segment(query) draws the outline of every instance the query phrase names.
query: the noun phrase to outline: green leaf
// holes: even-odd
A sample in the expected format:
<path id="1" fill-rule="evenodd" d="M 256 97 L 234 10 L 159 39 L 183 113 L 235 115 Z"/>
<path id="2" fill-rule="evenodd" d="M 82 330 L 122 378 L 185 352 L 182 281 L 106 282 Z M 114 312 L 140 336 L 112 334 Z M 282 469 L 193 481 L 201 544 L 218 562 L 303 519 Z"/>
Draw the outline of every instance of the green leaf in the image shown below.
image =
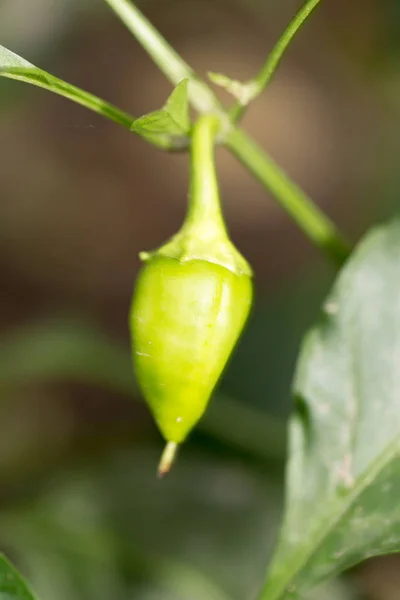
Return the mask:
<path id="1" fill-rule="evenodd" d="M 290 456 L 287 486 L 286 514 L 278 546 L 261 599 L 269 600 L 298 598 L 317 583 L 369 557 L 400 551 L 400 246 L 400 222 L 395 222 L 368 235 L 358 248 L 341 273 L 330 297 L 325 304 L 318 324 L 307 336 L 301 354 L 294 386 L 296 409 L 290 425 Z"/>
<path id="2" fill-rule="evenodd" d="M 29 589 L 26 583 L 18 572 L 6 559 L 3 555 L 0 555 L 0 600 L 36 600 L 36 596 Z"/>
<path id="3" fill-rule="evenodd" d="M 187 78 L 181 81 L 174 89 L 168 99 L 164 108 L 165 111 L 178 126 L 183 133 L 188 133 L 190 129 L 188 87 L 189 81 Z"/>
<path id="4" fill-rule="evenodd" d="M 2 46 L 0 46 L 0 76 L 6 77 L 34 85 L 48 90 L 71 100 L 86 107 L 87 108 L 124 126 L 129 129 L 134 119 L 131 116 L 105 101 L 42 70 L 36 67 L 24 59 Z"/>
<path id="5" fill-rule="evenodd" d="M 183 79 L 175 88 L 162 109 L 152 112 L 137 119 L 131 124 L 131 130 L 152 142 L 162 147 L 167 147 L 171 146 L 171 137 L 177 136 L 181 137 L 187 135 L 190 130 L 189 108 L 188 95 L 188 79 Z"/>
<path id="6" fill-rule="evenodd" d="M 0 339 L 0 392 L 13 386 L 46 380 L 69 379 L 98 385 L 129 395 L 135 391 L 135 387 L 130 354 L 123 347 L 109 339 L 99 328 L 72 318 L 44 320 L 23 327 Z"/>
<path id="7" fill-rule="evenodd" d="M 108 449 L 108 461 L 82 459 L 66 466 L 58 465 L 57 472 L 51 475 L 51 485 L 35 485 L 36 479 L 33 475 L 32 487 L 37 490 L 29 503 L 4 508 L 0 514 L 0 538 L 20 560 L 39 594 L 49 600 L 212 600 L 242 600 L 253 597 L 254 582 L 259 575 L 263 556 L 270 550 L 277 527 L 276 517 L 282 501 L 280 473 L 276 476 L 220 450 L 188 444 L 176 467 L 176 471 L 161 491 L 154 472 L 159 458 L 160 442 L 139 442 L 133 439 L 132 444 L 118 443 Z M 322 593 L 317 600 L 351 600 L 344 595 L 329 598 Z"/>

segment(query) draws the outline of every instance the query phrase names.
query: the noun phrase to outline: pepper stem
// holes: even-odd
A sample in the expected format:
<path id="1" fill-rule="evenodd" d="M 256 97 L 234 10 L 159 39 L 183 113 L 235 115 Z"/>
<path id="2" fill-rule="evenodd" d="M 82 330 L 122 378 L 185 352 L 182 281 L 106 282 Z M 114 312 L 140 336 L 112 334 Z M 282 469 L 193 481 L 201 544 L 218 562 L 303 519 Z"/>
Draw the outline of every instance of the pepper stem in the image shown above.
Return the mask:
<path id="1" fill-rule="evenodd" d="M 192 133 L 189 205 L 186 217 L 179 231 L 159 248 L 151 252 L 142 252 L 139 257 L 143 260 L 149 260 L 154 256 L 165 256 L 182 262 L 197 260 L 218 264 L 238 275 L 246 274 L 251 277 L 252 271 L 247 262 L 230 240 L 223 216 L 219 194 L 214 154 L 215 138 L 219 130 L 220 124 L 219 118 L 212 114 L 200 115 L 194 126 Z"/>
<path id="2" fill-rule="evenodd" d="M 191 170 L 189 202 L 188 212 L 184 226 L 185 232 L 191 231 L 200 237 L 215 238 L 227 237 L 226 227 L 222 213 L 215 165 L 214 152 L 215 137 L 219 127 L 219 119 L 215 115 L 207 114 L 199 117 L 193 128 L 191 148 Z"/>
<path id="3" fill-rule="evenodd" d="M 157 474 L 158 478 L 163 478 L 170 470 L 175 460 L 177 453 L 179 447 L 177 443 L 169 441 L 166 445 L 162 454 L 158 467 L 158 472 Z"/>

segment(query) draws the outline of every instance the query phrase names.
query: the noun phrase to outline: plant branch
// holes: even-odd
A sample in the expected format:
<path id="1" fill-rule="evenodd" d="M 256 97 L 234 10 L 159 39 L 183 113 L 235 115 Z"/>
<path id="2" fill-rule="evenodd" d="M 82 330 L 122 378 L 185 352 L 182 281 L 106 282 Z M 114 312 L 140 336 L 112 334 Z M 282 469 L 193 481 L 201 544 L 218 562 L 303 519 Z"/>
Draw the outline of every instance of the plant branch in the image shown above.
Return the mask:
<path id="1" fill-rule="evenodd" d="M 213 93 L 207 85 L 181 57 L 133 3 L 128 0 L 105 0 L 151 57 L 155 63 L 171 82 L 176 85 L 186 78 L 189 80 L 189 98 L 192 105 L 201 113 L 214 112 L 223 115 L 222 107 Z"/>
<path id="2" fill-rule="evenodd" d="M 66 82 L 44 71 L 33 66 L 29 69 L 24 67 L 4 68 L 0 66 L 0 76 L 24 82 L 40 87 L 71 100 L 129 129 L 134 121 L 134 117 L 102 99 L 73 85 Z"/>
<path id="3" fill-rule="evenodd" d="M 290 180 L 255 142 L 239 129 L 227 126 L 227 117 L 216 98 L 205 82 L 200 79 L 130 0 L 105 0 L 121 19 L 145 49 L 169 80 L 176 84 L 184 78 L 189 78 L 189 98 L 193 106 L 201 112 L 218 112 L 225 130 L 225 144 L 233 153 L 276 199 L 285 210 L 297 223 L 306 235 L 310 239 L 337 265 L 342 265 L 351 250 L 335 226 L 301 189 Z M 260 93 L 273 72 L 287 46 L 303 22 L 320 0 L 308 0 L 287 29 L 263 69 L 257 79 Z"/>
<path id="4" fill-rule="evenodd" d="M 307 236 L 337 264 L 341 265 L 349 254 L 349 249 L 334 225 L 312 202 L 273 162 L 256 143 L 238 129 L 232 127 L 214 95 L 205 82 L 198 78 L 194 72 L 138 10 L 127 0 L 105 0 L 117 13 L 134 34 L 160 68 L 171 81 L 178 83 L 185 78 L 190 80 L 189 97 L 193 105 L 201 112 L 217 112 L 225 129 L 225 143 L 236 156 L 275 197 L 281 205 L 298 224 Z M 133 118 L 116 107 L 93 95 L 61 80 L 37 68 L 0 45 L 0 75 L 16 79 L 42 87 L 73 100 L 94 111 L 105 116 L 130 129 L 132 124 Z M 306 3 L 283 37 L 287 45 L 300 25 L 319 0 L 313 0 Z M 276 54 L 275 63 L 279 60 L 282 50 Z M 266 76 L 260 75 L 261 83 Z"/>
<path id="5" fill-rule="evenodd" d="M 290 44 L 292 40 L 305 21 L 320 2 L 320 0 L 306 0 L 303 5 L 288 26 L 270 53 L 258 75 L 247 84 L 248 92 L 242 101 L 239 100 L 232 108 L 229 113 L 232 121 L 236 121 L 240 119 L 249 103 L 262 93 L 271 80 L 281 60 L 284 53 Z"/>
<path id="6" fill-rule="evenodd" d="M 247 169 L 270 191 L 280 204 L 295 221 L 310 240 L 320 249 L 340 268 L 350 254 L 351 249 L 334 224 L 311 200 L 272 160 L 262 149 L 261 147 L 241 130 L 236 127 L 227 138 L 226 145 Z"/>

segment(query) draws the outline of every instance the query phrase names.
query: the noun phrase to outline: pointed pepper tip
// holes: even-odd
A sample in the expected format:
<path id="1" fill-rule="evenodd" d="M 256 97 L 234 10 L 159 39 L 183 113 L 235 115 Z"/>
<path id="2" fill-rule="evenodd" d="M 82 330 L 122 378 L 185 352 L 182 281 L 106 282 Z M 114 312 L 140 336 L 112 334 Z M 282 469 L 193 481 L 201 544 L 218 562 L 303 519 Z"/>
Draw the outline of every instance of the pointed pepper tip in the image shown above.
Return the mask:
<path id="1" fill-rule="evenodd" d="M 170 441 L 166 445 L 163 452 L 158 466 L 157 477 L 161 479 L 168 474 L 172 467 L 176 457 L 178 449 L 178 444 Z"/>

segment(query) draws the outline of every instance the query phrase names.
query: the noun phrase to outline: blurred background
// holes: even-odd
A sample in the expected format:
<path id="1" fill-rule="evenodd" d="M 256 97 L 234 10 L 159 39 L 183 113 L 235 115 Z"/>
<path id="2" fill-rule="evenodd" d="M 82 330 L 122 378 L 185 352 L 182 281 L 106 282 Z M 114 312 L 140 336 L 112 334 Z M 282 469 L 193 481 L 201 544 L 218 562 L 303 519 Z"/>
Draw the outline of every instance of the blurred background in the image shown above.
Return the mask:
<path id="1" fill-rule="evenodd" d="M 225 150 L 218 150 L 218 164 L 225 211 L 233 239 L 256 269 L 257 299 L 253 317 L 205 418 L 184 447 L 173 472 L 162 483 L 154 478 L 162 441 L 136 389 L 131 369 L 127 317 L 133 284 L 139 266 L 138 251 L 155 248 L 178 229 L 184 215 L 188 181 L 188 156 L 161 152 L 125 130 L 55 95 L 11 81 L 0 79 L 0 548 L 24 571 L 42 600 L 254 600 L 262 583 L 282 512 L 286 422 L 291 406 L 290 385 L 302 336 L 314 320 L 335 273 L 255 180 Z M 324 1 L 289 50 L 272 86 L 248 111 L 243 125 L 355 242 L 371 225 L 398 213 L 400 114 L 400 1 L 394 0 Z M 137 116 L 160 107 L 172 88 L 102 0 L 0 0 L 0 43 L 39 66 L 118 105 Z M 191 65 L 203 75 L 210 69 L 242 80 L 252 77 L 300 4 L 300 0 L 144 0 L 138 5 Z M 393 600 L 399 597 L 400 562 L 394 557 L 372 560 L 310 596 L 319 600 Z"/>

